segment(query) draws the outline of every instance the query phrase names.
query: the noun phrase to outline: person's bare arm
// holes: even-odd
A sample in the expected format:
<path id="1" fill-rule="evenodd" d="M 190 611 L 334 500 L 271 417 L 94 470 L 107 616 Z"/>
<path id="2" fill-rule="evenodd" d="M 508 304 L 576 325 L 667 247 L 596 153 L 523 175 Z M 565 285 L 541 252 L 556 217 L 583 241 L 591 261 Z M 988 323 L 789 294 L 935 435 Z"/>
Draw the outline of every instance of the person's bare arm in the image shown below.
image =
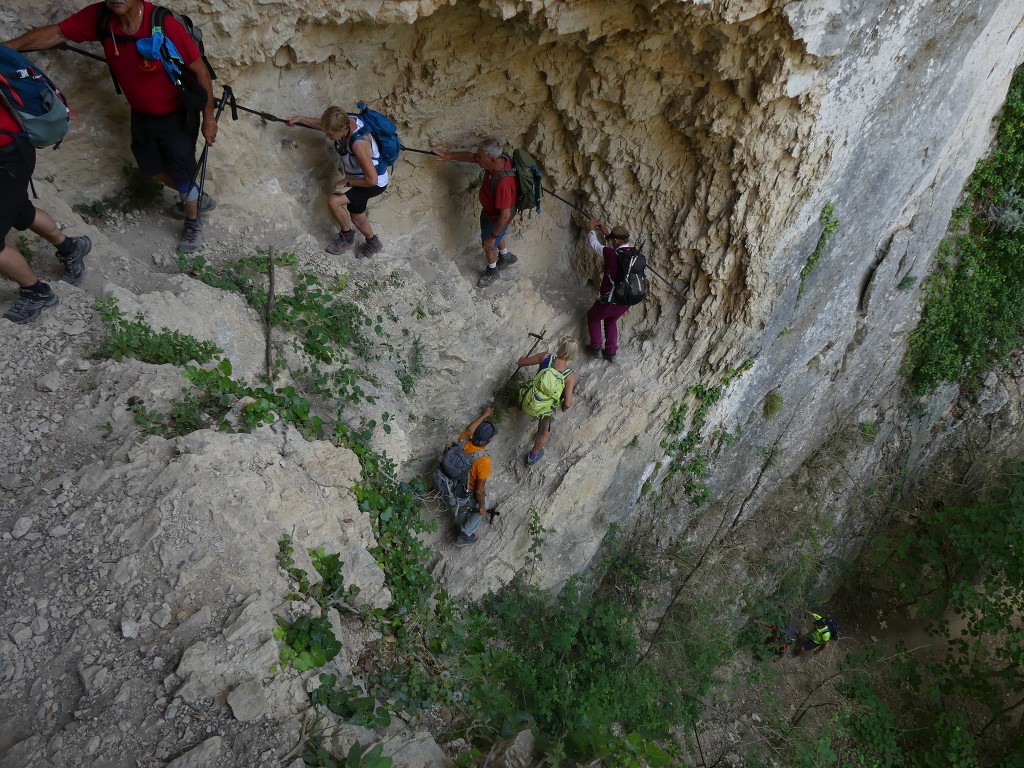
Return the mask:
<path id="1" fill-rule="evenodd" d="M 302 125 L 323 131 L 320 118 L 309 116 L 291 116 L 285 121 L 289 126 Z"/>
<path id="2" fill-rule="evenodd" d="M 57 24 L 53 24 L 32 29 L 18 37 L 2 43 L 8 47 L 18 51 L 36 51 L 49 49 L 68 41 Z"/>
<path id="3" fill-rule="evenodd" d="M 547 350 L 527 357 L 520 357 L 516 364 L 520 367 L 526 367 L 540 364 L 548 354 Z"/>
<path id="4" fill-rule="evenodd" d="M 437 149 L 433 149 L 432 151 L 439 159 L 446 161 L 471 162 L 475 162 L 475 152 L 463 151 L 449 152 Z"/>
<path id="5" fill-rule="evenodd" d="M 206 142 L 210 145 L 214 144 L 218 131 L 218 127 L 214 107 L 213 83 L 209 70 L 203 58 L 199 57 L 192 62 L 189 66 L 190 71 L 194 74 L 197 80 L 207 92 L 207 101 L 202 113 L 203 114 L 201 131 Z"/>
<path id="6" fill-rule="evenodd" d="M 493 414 L 493 407 L 488 405 L 483 408 L 480 416 L 467 427 L 466 431 L 472 432 L 491 415 Z"/>
<path id="7" fill-rule="evenodd" d="M 363 179 L 351 177 L 346 177 L 346 183 L 353 187 L 377 187 L 378 173 L 372 159 L 371 148 L 371 141 L 360 139 L 351 143 L 352 153 L 355 157 L 364 175 Z"/>
<path id="8" fill-rule="evenodd" d="M 485 490 L 486 480 L 484 479 L 478 481 L 474 494 L 478 505 L 479 514 L 483 515 L 487 513 L 486 504 L 486 494 Z"/>
<path id="9" fill-rule="evenodd" d="M 576 382 L 576 375 L 574 371 L 567 377 L 565 385 L 561 407 L 561 411 L 566 411 L 572 406 L 574 390 Z"/>

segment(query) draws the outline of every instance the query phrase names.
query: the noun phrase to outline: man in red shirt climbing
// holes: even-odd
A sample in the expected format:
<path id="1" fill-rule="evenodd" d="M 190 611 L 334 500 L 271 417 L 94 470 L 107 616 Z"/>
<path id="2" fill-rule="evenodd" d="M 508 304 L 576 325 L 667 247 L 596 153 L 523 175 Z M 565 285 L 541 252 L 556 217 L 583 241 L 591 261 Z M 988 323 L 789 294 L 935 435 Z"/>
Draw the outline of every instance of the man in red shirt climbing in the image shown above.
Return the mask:
<path id="1" fill-rule="evenodd" d="M 477 283 L 478 288 L 485 288 L 497 281 L 499 270 L 518 262 L 518 257 L 507 250 L 505 239 L 508 227 L 513 215 L 518 194 L 518 184 L 511 159 L 504 155 L 500 143 L 495 139 L 489 139 L 480 143 L 474 152 L 464 151 L 450 152 L 434 149 L 434 154 L 444 161 L 475 162 L 484 169 L 484 177 L 479 188 L 479 199 L 482 209 L 480 220 L 481 239 L 487 266 Z"/>
<path id="2" fill-rule="evenodd" d="M 5 44 L 18 51 L 45 50 L 67 42 L 100 41 L 108 63 L 131 108 L 131 148 L 140 170 L 178 192 L 184 208 L 185 224 L 178 250 L 189 252 L 200 250 L 203 241 L 198 209 L 211 210 L 217 203 L 206 194 L 200 202 L 196 174 L 196 144 L 200 130 L 206 142 L 212 146 L 217 134 L 211 76 L 197 45 L 183 24 L 170 13 L 163 18 L 162 33 L 177 51 L 188 72 L 206 92 L 205 105 L 198 111 L 186 107 L 180 91 L 159 58 L 146 57 L 142 53 L 153 47 L 154 32 L 152 21 L 155 6 L 146 0 L 108 0 L 90 5 L 56 24 L 36 28 Z"/>

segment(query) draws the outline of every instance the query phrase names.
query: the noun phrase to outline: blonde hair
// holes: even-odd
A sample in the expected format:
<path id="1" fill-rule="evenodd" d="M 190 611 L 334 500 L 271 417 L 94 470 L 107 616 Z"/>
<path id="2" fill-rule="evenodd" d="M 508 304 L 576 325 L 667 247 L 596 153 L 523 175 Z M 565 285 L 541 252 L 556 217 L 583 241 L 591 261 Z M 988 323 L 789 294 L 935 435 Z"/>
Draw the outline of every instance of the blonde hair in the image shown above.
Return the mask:
<path id="1" fill-rule="evenodd" d="M 558 342 L 555 351 L 555 356 L 570 361 L 575 358 L 578 350 L 578 343 L 575 338 L 568 336 L 564 336 Z"/>
<path id="2" fill-rule="evenodd" d="M 349 117 L 343 109 L 337 106 L 330 106 L 324 112 L 320 121 L 322 130 L 326 133 L 335 133 L 341 130 L 344 126 L 347 130 L 350 126 Z"/>

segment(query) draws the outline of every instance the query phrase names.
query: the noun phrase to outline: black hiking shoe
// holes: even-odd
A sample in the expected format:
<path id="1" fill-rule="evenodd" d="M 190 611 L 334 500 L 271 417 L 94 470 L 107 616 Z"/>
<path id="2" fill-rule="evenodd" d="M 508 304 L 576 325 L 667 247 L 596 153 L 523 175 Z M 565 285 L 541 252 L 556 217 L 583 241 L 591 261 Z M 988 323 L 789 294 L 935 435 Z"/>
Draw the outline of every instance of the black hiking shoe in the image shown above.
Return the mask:
<path id="1" fill-rule="evenodd" d="M 357 253 L 357 258 L 368 258 L 381 251 L 385 248 L 379 239 L 376 235 L 374 237 L 364 243 Z"/>
<path id="2" fill-rule="evenodd" d="M 504 254 L 498 253 L 497 266 L 499 270 L 513 265 L 518 261 L 518 257 L 511 252 Z"/>
<path id="3" fill-rule="evenodd" d="M 493 284 L 499 277 L 499 269 L 487 267 L 477 282 L 477 288 L 486 288 Z"/>
<path id="4" fill-rule="evenodd" d="M 455 543 L 457 547 L 463 547 L 468 546 L 477 542 L 478 538 L 475 533 L 468 536 L 460 532 L 456 539 Z"/>
<path id="5" fill-rule="evenodd" d="M 339 232 L 336 236 L 325 248 L 326 252 L 333 255 L 341 255 L 351 249 L 354 243 L 355 232 L 354 229 L 347 232 Z"/>
<path id="6" fill-rule="evenodd" d="M 77 285 L 85 275 L 84 257 L 91 251 L 91 239 L 85 235 L 67 238 L 74 243 L 75 249 L 72 253 L 66 256 L 57 253 L 58 260 L 64 265 L 65 271 L 63 281 L 72 285 Z"/>
<path id="7" fill-rule="evenodd" d="M 58 297 L 48 285 L 48 293 L 42 294 L 27 288 L 20 288 L 18 301 L 2 316 L 6 319 L 16 324 L 24 324 L 30 322 L 38 317 L 44 309 L 58 304 Z"/>
<path id="8" fill-rule="evenodd" d="M 614 363 L 615 357 L 616 356 L 614 353 L 610 353 L 605 349 L 603 353 L 605 359 L 610 363 Z"/>
<path id="9" fill-rule="evenodd" d="M 197 218 L 196 220 L 185 219 L 183 233 L 178 245 L 178 251 L 184 253 L 191 253 L 201 250 L 203 243 L 203 229 L 201 220 Z"/>

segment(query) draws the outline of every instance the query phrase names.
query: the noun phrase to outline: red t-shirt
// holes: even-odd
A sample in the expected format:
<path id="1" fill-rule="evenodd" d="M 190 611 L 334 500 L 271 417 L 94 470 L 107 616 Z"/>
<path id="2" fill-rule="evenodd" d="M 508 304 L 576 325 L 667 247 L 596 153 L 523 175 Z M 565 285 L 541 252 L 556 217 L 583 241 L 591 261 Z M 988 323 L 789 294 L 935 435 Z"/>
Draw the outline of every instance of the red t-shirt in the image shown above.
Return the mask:
<path id="1" fill-rule="evenodd" d="M 507 175 L 498 180 L 497 187 L 492 193 L 492 180 L 496 172 L 485 171 L 484 178 L 479 191 L 479 201 L 484 212 L 493 215 L 504 209 L 510 209 L 514 207 L 518 194 L 518 187 L 516 178 L 514 174 Z M 503 169 L 510 169 L 514 167 L 510 159 L 504 158 Z"/>
<path id="2" fill-rule="evenodd" d="M 0 102 L 0 131 L 9 131 L 12 133 L 18 134 L 23 131 L 17 121 L 6 105 Z M 5 133 L 0 132 L 0 147 L 6 146 L 14 142 L 15 138 Z"/>
<path id="3" fill-rule="evenodd" d="M 160 62 L 143 58 L 138 52 L 134 43 L 122 40 L 125 36 L 140 40 L 151 35 L 151 18 L 154 6 L 149 2 L 143 2 L 143 21 L 135 35 L 127 35 L 112 14 L 108 30 L 104 30 L 101 40 L 97 28 L 98 16 L 103 3 L 90 5 L 59 23 L 62 34 L 73 42 L 101 41 L 106 58 L 112 69 L 131 108 L 138 112 L 153 115 L 165 115 L 184 107 L 177 87 L 173 84 Z M 174 44 L 187 66 L 201 56 L 198 47 L 182 25 L 169 14 L 164 19 L 164 34 Z"/>

